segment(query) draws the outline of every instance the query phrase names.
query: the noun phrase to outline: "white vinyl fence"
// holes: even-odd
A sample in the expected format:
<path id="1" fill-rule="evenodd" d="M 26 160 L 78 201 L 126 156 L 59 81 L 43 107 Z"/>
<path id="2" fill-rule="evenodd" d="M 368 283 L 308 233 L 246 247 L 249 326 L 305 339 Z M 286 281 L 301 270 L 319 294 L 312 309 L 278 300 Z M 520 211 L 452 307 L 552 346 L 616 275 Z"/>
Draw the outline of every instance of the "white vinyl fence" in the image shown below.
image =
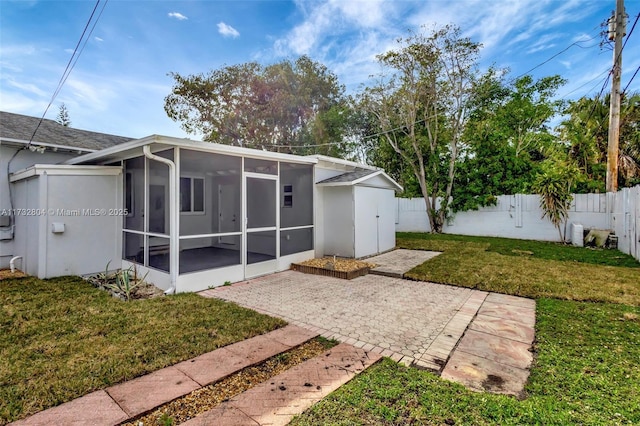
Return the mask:
<path id="1" fill-rule="evenodd" d="M 540 200 L 538 195 L 517 194 L 500 196 L 496 205 L 474 211 L 458 212 L 443 227 L 443 233 L 480 236 L 488 236 L 549 241 L 561 241 L 557 230 L 547 218 L 542 219 L 543 213 L 540 207 Z M 640 260 L 640 185 L 633 188 L 626 188 L 616 193 L 602 194 L 575 194 L 570 211 L 566 234 L 567 239 L 571 239 L 571 223 L 579 223 L 586 229 L 614 230 L 618 238 L 618 249 Z M 397 198 L 396 221 L 396 232 L 431 232 L 423 198 L 407 199 Z"/>

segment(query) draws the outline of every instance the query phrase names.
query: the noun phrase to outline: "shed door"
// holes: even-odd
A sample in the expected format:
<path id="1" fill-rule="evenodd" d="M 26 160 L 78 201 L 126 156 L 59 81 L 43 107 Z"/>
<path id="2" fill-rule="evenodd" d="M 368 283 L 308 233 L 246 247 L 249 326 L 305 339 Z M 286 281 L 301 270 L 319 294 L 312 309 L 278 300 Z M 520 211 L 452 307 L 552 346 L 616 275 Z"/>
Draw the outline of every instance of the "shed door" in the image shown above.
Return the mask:
<path id="1" fill-rule="evenodd" d="M 276 272 L 277 268 L 277 203 L 278 197 L 277 176 L 268 177 L 246 176 L 246 234 L 245 278 Z"/>
<path id="2" fill-rule="evenodd" d="M 395 245 L 395 226 L 394 191 L 389 189 L 355 186 L 355 209 L 356 213 L 355 218 L 356 225 L 355 246 L 355 257 L 360 257 L 372 255 L 392 249 Z"/>

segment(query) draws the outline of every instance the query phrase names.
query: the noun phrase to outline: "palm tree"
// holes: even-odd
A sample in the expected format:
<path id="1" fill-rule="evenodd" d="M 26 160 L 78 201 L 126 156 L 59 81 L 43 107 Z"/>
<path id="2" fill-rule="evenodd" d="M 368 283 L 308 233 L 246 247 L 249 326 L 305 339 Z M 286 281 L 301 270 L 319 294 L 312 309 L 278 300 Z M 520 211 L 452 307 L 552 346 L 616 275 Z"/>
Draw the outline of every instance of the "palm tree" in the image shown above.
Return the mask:
<path id="1" fill-rule="evenodd" d="M 580 170 L 587 178 L 599 182 L 595 186 L 604 189 L 608 144 L 609 110 L 609 95 L 602 98 L 584 98 L 571 102 L 565 112 L 570 117 L 560 125 L 560 133 L 562 138 L 569 147 L 569 157 L 575 161 Z M 632 186 L 640 181 L 640 94 L 634 93 L 628 96 L 623 96 L 621 102 L 619 156 L 618 161 L 620 186 Z"/>

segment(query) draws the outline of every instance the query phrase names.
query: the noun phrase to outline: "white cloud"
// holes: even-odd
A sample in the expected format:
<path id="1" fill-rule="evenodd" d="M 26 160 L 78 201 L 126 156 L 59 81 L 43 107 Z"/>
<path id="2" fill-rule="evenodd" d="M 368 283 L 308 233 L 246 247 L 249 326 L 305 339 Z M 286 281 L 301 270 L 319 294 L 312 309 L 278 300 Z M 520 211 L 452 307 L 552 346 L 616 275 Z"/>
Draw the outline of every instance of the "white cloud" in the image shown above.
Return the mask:
<path id="1" fill-rule="evenodd" d="M 95 40 L 99 42 L 103 42 L 104 40 L 102 38 L 95 36 L 97 37 L 94 37 Z"/>
<path id="2" fill-rule="evenodd" d="M 225 37 L 229 37 L 236 38 L 240 36 L 240 34 L 236 29 L 229 25 L 223 22 L 221 22 L 217 24 L 218 30 L 219 33 Z"/>
<path id="3" fill-rule="evenodd" d="M 96 81 L 86 80 L 82 80 L 77 76 L 68 79 L 63 90 L 70 93 L 78 102 L 92 109 L 100 111 L 106 110 L 109 104 L 110 100 L 116 96 L 116 92 L 107 83 L 99 85 Z"/>
<path id="4" fill-rule="evenodd" d="M 333 9 L 344 16 L 347 21 L 361 28 L 373 28 L 379 26 L 388 18 L 386 15 L 388 3 L 386 4 L 381 0 L 360 1 L 354 0 L 349 1 L 339 0 L 330 0 L 329 4 L 331 9 Z"/>
<path id="5" fill-rule="evenodd" d="M 22 72 L 23 68 L 15 64 L 11 63 L 7 61 L 0 61 L 0 76 L 2 76 L 3 71 L 6 72 L 6 71 L 15 72 Z"/>
<path id="6" fill-rule="evenodd" d="M 548 34 L 540 36 L 537 41 L 530 45 L 530 47 L 525 51 L 529 54 L 553 48 L 558 45 L 552 41 L 563 37 L 563 34 L 555 33 L 551 33 L 553 34 Z"/>
<path id="7" fill-rule="evenodd" d="M 388 21 L 395 15 L 394 3 L 377 0 L 366 1 L 358 0 L 347 1 L 339 0 L 328 0 L 324 2 L 312 3 L 312 7 L 307 7 L 310 3 L 298 2 L 297 5 L 305 16 L 305 20 L 294 28 L 284 37 L 275 41 L 275 50 L 278 55 L 287 56 L 290 52 L 299 55 L 308 54 L 314 49 L 322 45 L 321 49 L 327 50 L 327 44 L 332 43 L 328 38 L 338 35 L 348 31 L 358 30 L 365 34 L 370 32 L 375 33 L 386 32 L 393 27 Z"/>
<path id="8" fill-rule="evenodd" d="M 23 83 L 16 81 L 10 77 L 1 79 L 9 86 L 18 89 L 23 92 L 26 92 L 34 94 L 38 96 L 42 96 L 43 97 L 48 95 L 47 93 L 34 84 L 30 83 Z"/>
<path id="9" fill-rule="evenodd" d="M 173 18 L 174 18 L 181 21 L 189 19 L 186 16 L 178 12 L 170 12 L 169 14 L 168 12 L 168 17 Z"/>
<path id="10" fill-rule="evenodd" d="M 46 107 L 48 102 L 43 100 L 37 100 L 27 96 L 22 93 L 17 93 L 4 91 L 0 93 L 0 101 L 2 104 L 2 110 L 28 115 L 37 116 L 41 116 Z"/>
<path id="11" fill-rule="evenodd" d="M 12 45 L 0 44 L 0 57 L 19 56 L 17 57 L 24 56 L 31 56 L 39 52 L 38 51 L 35 46 L 31 45 Z"/>

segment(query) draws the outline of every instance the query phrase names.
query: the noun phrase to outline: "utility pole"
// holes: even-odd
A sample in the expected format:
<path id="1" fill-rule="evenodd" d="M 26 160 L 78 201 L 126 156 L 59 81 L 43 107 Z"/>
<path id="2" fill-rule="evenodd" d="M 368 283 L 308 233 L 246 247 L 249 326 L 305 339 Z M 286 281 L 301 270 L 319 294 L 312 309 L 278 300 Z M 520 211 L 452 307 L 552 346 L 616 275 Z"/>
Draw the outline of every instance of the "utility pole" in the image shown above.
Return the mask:
<path id="1" fill-rule="evenodd" d="M 618 167 L 619 145 L 620 121 L 620 109 L 621 95 L 620 91 L 621 81 L 622 53 L 622 40 L 625 34 L 625 20 L 624 0 L 616 0 L 616 8 L 615 15 L 609 20 L 609 31 L 608 38 L 614 40 L 613 67 L 612 72 L 612 82 L 610 98 L 610 110 L 608 140 L 607 172 L 606 177 L 606 192 L 616 192 L 618 188 Z"/>

